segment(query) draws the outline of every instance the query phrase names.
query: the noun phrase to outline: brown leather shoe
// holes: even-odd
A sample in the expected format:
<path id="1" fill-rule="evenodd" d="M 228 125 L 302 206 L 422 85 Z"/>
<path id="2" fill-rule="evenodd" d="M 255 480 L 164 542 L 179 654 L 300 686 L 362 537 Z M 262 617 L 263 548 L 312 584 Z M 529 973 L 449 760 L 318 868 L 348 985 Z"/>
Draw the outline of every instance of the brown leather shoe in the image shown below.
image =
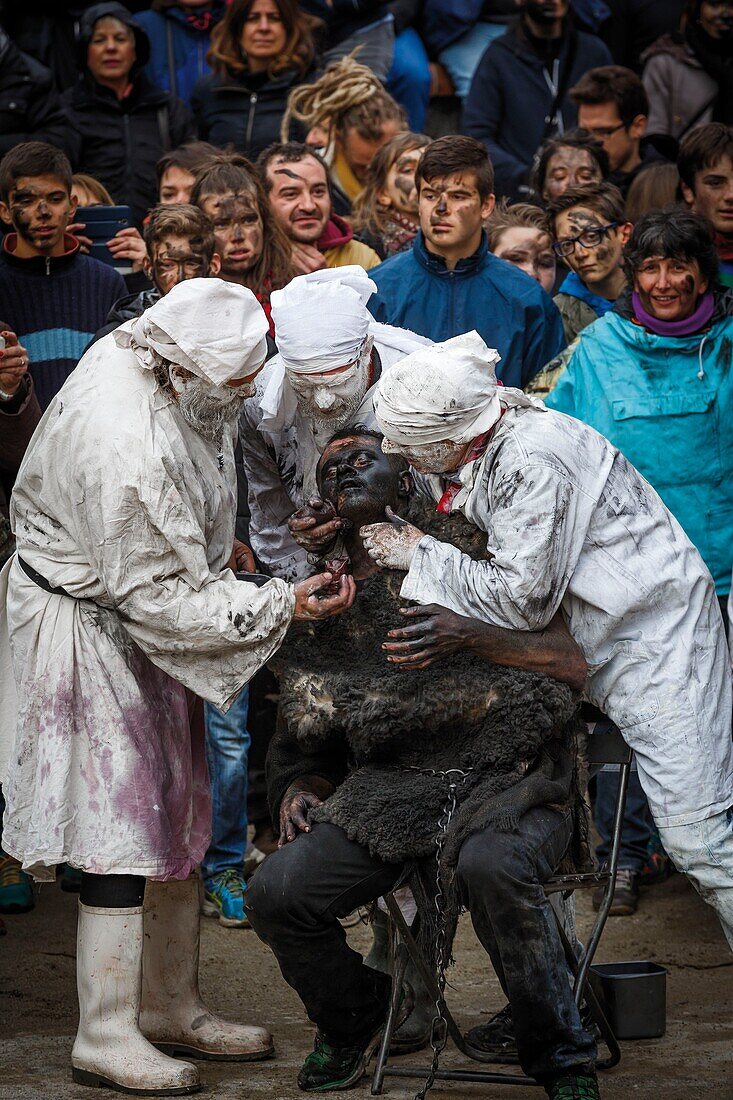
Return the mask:
<path id="1" fill-rule="evenodd" d="M 609 916 L 617 916 L 632 915 L 637 910 L 639 891 L 639 876 L 630 869 L 618 869 L 613 899 L 609 912 Z M 593 893 L 592 901 L 594 910 L 599 911 L 606 892 L 606 887 L 598 887 Z"/>

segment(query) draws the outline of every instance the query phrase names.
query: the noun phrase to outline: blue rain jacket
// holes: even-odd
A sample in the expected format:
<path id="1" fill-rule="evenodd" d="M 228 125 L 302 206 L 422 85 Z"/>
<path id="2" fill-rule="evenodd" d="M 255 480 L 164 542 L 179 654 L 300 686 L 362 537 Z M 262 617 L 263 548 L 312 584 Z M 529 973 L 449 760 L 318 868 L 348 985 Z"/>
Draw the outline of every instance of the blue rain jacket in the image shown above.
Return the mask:
<path id="1" fill-rule="evenodd" d="M 442 258 L 427 251 L 421 231 L 416 237 L 412 249 L 392 257 L 368 273 L 379 289 L 367 305 L 376 320 L 410 330 L 437 342 L 476 329 L 490 347 L 496 348 L 502 357 L 495 373 L 505 385 L 522 389 L 565 345 L 562 322 L 557 308 L 537 282 L 519 269 L 489 252 L 485 234 L 479 247 L 473 255 L 459 261 L 454 270 L 448 270 Z"/>
<path id="2" fill-rule="evenodd" d="M 651 483 L 699 551 L 712 574 L 719 597 L 730 592 L 733 555 L 733 292 L 718 291 L 715 311 L 709 329 L 702 334 L 675 338 L 653 335 L 631 320 L 629 294 L 625 294 L 613 311 L 581 332 L 578 346 L 558 384 L 545 400 L 547 406 L 582 420 L 607 437 Z"/>

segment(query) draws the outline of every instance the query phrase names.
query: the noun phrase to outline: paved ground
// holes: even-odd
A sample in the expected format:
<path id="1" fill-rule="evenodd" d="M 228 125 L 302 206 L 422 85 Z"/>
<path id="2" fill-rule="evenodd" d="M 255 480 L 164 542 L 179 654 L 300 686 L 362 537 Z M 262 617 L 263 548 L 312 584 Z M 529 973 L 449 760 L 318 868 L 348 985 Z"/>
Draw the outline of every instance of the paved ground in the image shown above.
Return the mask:
<path id="1" fill-rule="evenodd" d="M 602 1078 L 604 1100 L 733 1100 L 733 960 L 714 916 L 680 877 L 645 894 L 637 916 L 610 920 L 598 960 L 651 959 L 668 966 L 668 1029 L 663 1040 L 624 1043 L 622 1065 Z M 76 1024 L 74 969 L 76 899 L 54 886 L 43 886 L 33 913 L 6 919 L 8 934 L 0 939 L 0 1100 L 109 1100 L 110 1092 L 74 1086 L 69 1077 L 69 1054 Z M 312 1031 L 294 995 L 282 981 L 273 958 L 251 932 L 224 930 L 215 921 L 203 920 L 202 986 L 211 1003 L 227 1015 L 268 1025 L 276 1036 L 277 1058 L 270 1062 L 245 1067 L 200 1062 L 206 1093 L 213 1100 L 301 1100 L 294 1081 L 297 1068 L 312 1042 Z M 449 977 L 453 990 L 450 998 L 460 1022 L 470 1027 L 501 1006 L 503 997 L 465 916 L 455 945 L 458 964 Z M 434 1089 L 433 1100 L 520 1097 L 517 1087 L 454 1085 Z M 392 1100 L 410 1100 L 416 1090 L 393 1078 L 386 1086 Z M 349 933 L 356 945 L 368 944 L 368 930 L 358 927 Z M 589 905 L 582 899 L 580 928 L 589 923 Z M 368 1085 L 351 1093 L 355 1100 L 369 1095 Z"/>

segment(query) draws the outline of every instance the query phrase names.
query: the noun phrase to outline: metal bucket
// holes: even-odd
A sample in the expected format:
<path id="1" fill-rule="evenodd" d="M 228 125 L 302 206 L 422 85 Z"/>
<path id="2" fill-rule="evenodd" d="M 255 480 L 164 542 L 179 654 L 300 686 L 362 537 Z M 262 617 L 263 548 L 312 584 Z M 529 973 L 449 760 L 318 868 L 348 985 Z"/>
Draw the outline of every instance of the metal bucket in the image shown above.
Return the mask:
<path id="1" fill-rule="evenodd" d="M 594 986 L 599 991 L 606 1009 L 607 1018 L 616 1037 L 621 1040 L 656 1038 L 663 1036 L 666 1028 L 666 968 L 649 961 L 629 961 L 592 965 L 590 969 Z"/>

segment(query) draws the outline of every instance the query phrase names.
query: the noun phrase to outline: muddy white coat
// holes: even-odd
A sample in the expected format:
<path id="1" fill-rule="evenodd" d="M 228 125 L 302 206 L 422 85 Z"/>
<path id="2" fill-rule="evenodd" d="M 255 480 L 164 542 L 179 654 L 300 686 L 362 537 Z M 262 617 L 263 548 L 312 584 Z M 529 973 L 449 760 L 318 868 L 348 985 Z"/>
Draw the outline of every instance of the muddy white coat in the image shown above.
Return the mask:
<path id="1" fill-rule="evenodd" d="M 209 843 L 210 811 L 203 747 L 191 744 L 184 686 L 218 706 L 225 708 L 279 645 L 290 622 L 295 602 L 292 587 L 276 579 L 260 588 L 238 581 L 226 567 L 233 543 L 236 494 L 232 436 L 211 444 L 187 426 L 175 404 L 130 351 L 117 347 L 112 334 L 93 346 L 48 408 L 26 454 L 16 483 L 11 514 L 20 556 L 52 585 L 63 587 L 73 598 L 48 593 L 29 580 L 14 557 L 5 568 L 0 589 L 0 729 L 10 740 L 0 758 L 0 773 L 7 804 L 2 845 L 38 877 L 51 878 L 54 865 L 64 861 L 96 873 L 126 873 L 163 878 L 184 878 L 200 861 Z"/>

